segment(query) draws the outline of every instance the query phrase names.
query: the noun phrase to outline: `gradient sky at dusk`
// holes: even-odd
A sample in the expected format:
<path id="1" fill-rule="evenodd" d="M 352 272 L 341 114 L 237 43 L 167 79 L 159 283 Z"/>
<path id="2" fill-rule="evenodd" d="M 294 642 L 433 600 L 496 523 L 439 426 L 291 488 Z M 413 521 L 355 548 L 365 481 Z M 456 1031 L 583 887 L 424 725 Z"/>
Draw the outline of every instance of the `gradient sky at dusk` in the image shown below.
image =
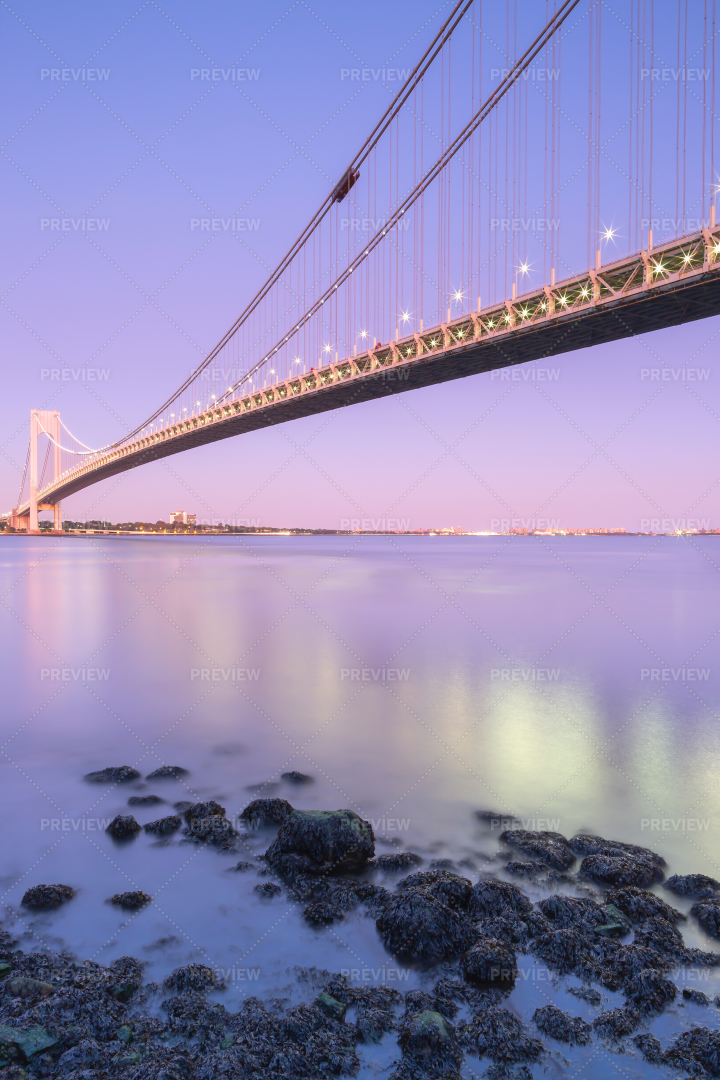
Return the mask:
<path id="1" fill-rule="evenodd" d="M 351 83 L 340 74 L 346 68 L 411 68 L 453 7 L 428 0 L 351 3 L 324 0 L 154 3 L 25 0 L 0 7 L 0 46 L 2 231 L 0 332 L 3 358 L 1 509 L 14 506 L 24 463 L 31 408 L 58 408 L 70 431 L 92 447 L 117 438 L 153 411 L 199 363 L 241 311 L 342 173 L 398 86 L 381 82 Z M 720 528 L 720 371 L 717 318 L 493 374 L 481 375 L 257 432 L 178 455 L 84 490 L 63 504 L 65 519 L 156 520 L 181 507 L 207 520 L 337 528 L 356 518 L 409 528 L 459 526 L 469 531 L 496 528 L 501 520 L 639 529 L 650 520 L 701 521 Z M 656 103 L 656 172 L 675 176 L 675 132 L 661 96 Z M 586 234 L 587 177 L 571 177 L 569 152 L 565 230 Z M 254 220 L 258 226 L 239 236 L 200 234 L 191 220 L 216 215 Z M 657 3 L 655 48 L 673 62 L 675 5 Z M 258 72 L 249 82 L 210 84 L 191 77 L 192 70 L 216 66 Z M 107 78 L 92 83 L 52 81 L 43 71 L 66 68 L 107 69 Z M 54 231 L 42 223 L 54 219 L 106 219 L 107 229 L 91 233 Z M 627 6 L 615 0 L 603 15 L 603 35 L 621 39 Z M 566 34 L 567 66 L 583 67 L 570 35 L 581 34 L 587 6 L 581 2 Z M 619 198 L 605 212 L 627 241 L 626 209 Z M 107 373 L 101 382 L 72 382 L 82 368 Z M 608 94 L 621 96 L 614 75 L 609 45 Z M 544 5 L 534 4 L 527 34 L 534 35 Z M 52 382 L 52 369 L 71 368 L 71 382 Z M 578 93 L 569 78 L 563 89 L 569 102 Z M 649 373 L 664 367 L 671 373 L 661 382 Z"/>

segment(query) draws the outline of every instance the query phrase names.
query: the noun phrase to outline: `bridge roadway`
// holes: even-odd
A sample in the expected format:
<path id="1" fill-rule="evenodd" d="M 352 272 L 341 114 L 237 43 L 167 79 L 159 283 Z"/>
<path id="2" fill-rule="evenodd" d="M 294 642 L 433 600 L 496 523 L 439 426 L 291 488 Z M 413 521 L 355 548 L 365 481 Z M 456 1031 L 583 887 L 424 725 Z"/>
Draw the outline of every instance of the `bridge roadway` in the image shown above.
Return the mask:
<path id="1" fill-rule="evenodd" d="M 219 403 L 185 420 L 127 443 L 121 441 L 60 477 L 38 493 L 38 503 L 53 504 L 92 484 L 140 465 L 202 445 L 309 415 L 484 372 L 528 362 L 720 314 L 720 229 L 712 228 L 629 257 L 481 311 L 335 363 L 329 363 L 312 372 Z M 29 513 L 28 502 L 16 510 L 19 517 Z"/>

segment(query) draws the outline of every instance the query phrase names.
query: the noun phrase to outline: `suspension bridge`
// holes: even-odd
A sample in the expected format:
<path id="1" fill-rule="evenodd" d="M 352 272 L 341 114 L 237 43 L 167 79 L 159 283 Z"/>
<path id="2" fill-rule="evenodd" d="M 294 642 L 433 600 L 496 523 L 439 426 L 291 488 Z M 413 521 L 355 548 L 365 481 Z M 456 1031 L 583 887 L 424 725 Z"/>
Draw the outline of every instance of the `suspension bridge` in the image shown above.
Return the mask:
<path id="1" fill-rule="evenodd" d="M 667 328 L 720 313 L 720 231 L 715 222 L 714 116 L 714 0 L 708 28 L 708 0 L 693 26 L 686 0 L 678 0 L 677 70 L 687 72 L 699 50 L 706 76 L 695 85 L 684 76 L 663 99 L 663 83 L 652 76 L 658 64 L 654 16 L 644 0 L 630 0 L 629 19 L 613 26 L 613 47 L 626 50 L 627 92 L 617 123 L 626 141 L 622 165 L 607 148 L 618 135 L 603 136 L 603 6 L 600 0 L 545 3 L 545 21 L 523 39 L 507 5 L 503 68 L 489 68 L 484 51 L 503 27 L 494 5 L 495 24 L 484 15 L 482 0 L 460 0 L 385 113 L 299 237 L 227 333 L 188 379 L 140 426 L 103 448 L 87 447 L 68 431 L 56 410 L 32 410 L 27 462 L 11 525 L 37 532 L 39 512 L 50 509 L 60 530 L 62 500 L 103 479 L 196 446 L 352 404 Z M 557 229 L 573 169 L 584 175 L 583 228 Z M 572 100 L 584 80 L 583 126 L 563 102 L 563 85 L 569 81 Z M 604 200 L 624 207 L 625 234 L 602 218 Z M 562 58 L 570 34 L 583 34 L 587 55 Z M 666 132 L 671 119 L 676 145 L 658 150 L 658 131 Z M 667 216 L 676 235 L 657 237 Z M 514 223 L 539 221 L 549 228 L 515 228 Z M 530 74 L 548 72 L 539 91 Z"/>

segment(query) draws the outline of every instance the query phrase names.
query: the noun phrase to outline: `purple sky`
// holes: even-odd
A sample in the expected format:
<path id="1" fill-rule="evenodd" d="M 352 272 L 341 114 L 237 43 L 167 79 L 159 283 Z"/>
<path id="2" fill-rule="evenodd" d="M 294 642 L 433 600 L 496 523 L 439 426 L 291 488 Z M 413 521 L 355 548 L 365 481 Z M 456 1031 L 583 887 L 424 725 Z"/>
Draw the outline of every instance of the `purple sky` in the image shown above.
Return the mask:
<path id="1" fill-rule="evenodd" d="M 71 431 L 89 445 L 101 445 L 139 423 L 184 379 L 223 334 L 319 205 L 390 100 L 392 83 L 351 81 L 349 69 L 411 69 L 453 5 L 419 0 L 353 5 L 334 2 L 152 3 L 25 0 L 0 9 L 0 31 L 2 236 L 0 329 L 3 353 L 1 510 L 15 505 L 33 407 L 58 408 Z M 515 369 L 515 377 L 483 375 L 255 433 L 179 455 L 85 490 L 64 503 L 64 517 L 156 520 L 181 507 L 207 520 L 338 528 L 363 519 L 368 527 L 498 529 L 502 522 L 647 529 L 663 519 L 720 528 L 718 319 L 713 319 Z M 629 245 L 624 144 L 610 138 L 615 120 L 628 111 L 620 82 L 628 4 L 611 3 L 602 13 L 608 98 L 604 165 L 609 177 L 603 217 Z M 663 210 L 671 217 L 675 203 L 661 186 L 676 170 L 673 88 L 656 102 L 655 174 Z M 568 121 L 563 228 L 568 240 L 586 233 L 587 177 L 573 157 L 572 124 Z M 583 0 L 567 31 L 565 99 L 572 113 L 573 77 L 582 69 L 587 13 Z M 256 222 L 241 238 L 221 233 L 208 245 L 192 221 L 217 215 Z M 676 37 L 670 11 L 657 14 L 655 56 L 675 61 Z M 215 67 L 252 72 L 242 83 L 210 83 L 191 73 Z M 95 221 L 93 232 L 53 230 L 52 220 Z M 85 84 L 71 74 L 82 69 L 108 73 Z M 101 381 L 73 382 L 83 367 Z M 701 194 L 692 211 L 698 217 L 708 209 Z M 52 377 L 65 366 L 71 380 L 61 384 Z M 70 69 L 68 80 L 53 79 L 52 70 Z M 688 183 L 698 188 L 696 155 Z M 519 4 L 536 17 L 540 4 Z"/>

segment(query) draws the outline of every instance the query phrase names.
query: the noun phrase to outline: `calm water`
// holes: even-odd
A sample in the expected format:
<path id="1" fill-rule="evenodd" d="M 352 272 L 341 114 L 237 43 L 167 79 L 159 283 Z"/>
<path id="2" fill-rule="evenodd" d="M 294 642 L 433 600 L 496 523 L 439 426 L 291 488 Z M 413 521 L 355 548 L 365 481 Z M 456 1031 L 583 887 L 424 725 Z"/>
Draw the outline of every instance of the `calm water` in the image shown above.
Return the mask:
<path id="1" fill-rule="evenodd" d="M 569 836 L 582 829 L 651 847 L 665 856 L 672 872 L 720 873 L 717 838 L 720 819 L 720 673 L 718 669 L 720 538 L 569 538 L 252 537 L 240 539 L 2 539 L 3 715 L 1 883 L 7 920 L 27 948 L 64 948 L 106 964 L 118 955 L 135 954 L 149 961 L 147 977 L 158 979 L 190 959 L 230 971 L 231 987 L 221 999 L 232 1008 L 244 993 L 303 995 L 295 981 L 296 964 L 361 971 L 363 980 L 393 982 L 403 990 L 422 983 L 422 974 L 402 968 L 385 952 L 370 921 L 356 914 L 326 931 L 314 931 L 285 897 L 263 902 L 252 889 L 263 878 L 230 870 L 239 857 L 142 835 L 128 846 L 117 846 L 101 829 L 136 793 L 158 793 L 168 806 L 132 810 L 141 824 L 156 819 L 177 800 L 219 799 L 231 817 L 259 794 L 279 794 L 304 809 L 349 807 L 374 823 L 379 852 L 407 847 L 426 859 L 453 859 L 473 881 L 482 870 L 502 874 L 497 831 L 481 826 L 472 813 L 486 808 L 519 817 L 530 828 L 553 828 Z M 163 763 L 189 768 L 185 782 L 142 782 L 109 790 L 82 782 L 89 770 L 131 764 L 145 775 Z M 18 905 L 27 886 L 60 881 L 79 889 L 76 899 L 51 915 L 27 918 Z M 516 988 L 511 1002 L 523 1016 L 564 994 L 530 976 Z M 131 888 L 152 893 L 156 902 L 133 919 L 104 901 Z M 678 1005 L 652 1029 L 716 1020 L 717 1011 Z M 368 1076 L 393 1056 L 393 1038 L 364 1056 Z M 292 768 L 311 775 L 315 783 L 298 789 L 279 778 Z M 269 835 L 246 834 L 248 859 L 265 850 Z M 625 1076 L 655 1075 L 628 1056 L 621 1060 Z M 609 1076 L 610 1058 L 586 1068 L 585 1076 Z M 596 1011 L 571 998 L 570 1012 L 592 1018 Z M 712 948 L 688 923 L 686 942 Z M 579 1052 L 568 1051 L 554 1063 L 560 1074 Z M 701 988 L 717 994 L 714 972 Z"/>

